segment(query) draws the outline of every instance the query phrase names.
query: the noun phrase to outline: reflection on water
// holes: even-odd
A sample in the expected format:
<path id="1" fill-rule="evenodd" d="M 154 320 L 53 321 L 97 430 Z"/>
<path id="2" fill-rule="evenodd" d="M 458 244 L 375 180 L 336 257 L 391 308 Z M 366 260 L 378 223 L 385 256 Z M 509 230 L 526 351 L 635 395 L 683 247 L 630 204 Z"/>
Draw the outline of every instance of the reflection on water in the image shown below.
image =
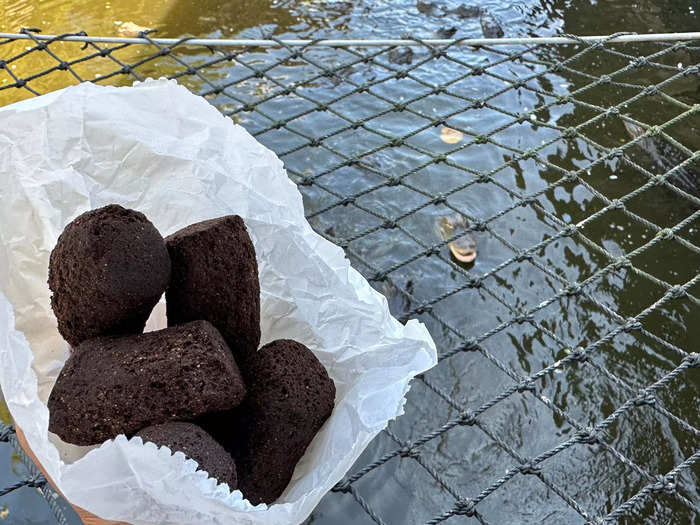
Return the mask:
<path id="1" fill-rule="evenodd" d="M 177 0 L 161 0 L 157 1 L 135 0 L 121 1 L 95 0 L 0 0 L 0 32 L 18 32 L 22 28 L 36 28 L 47 34 L 58 34 L 83 30 L 92 35 L 107 35 L 134 36 L 134 26 L 156 27 L 169 9 Z M 56 66 L 58 62 L 45 53 L 32 53 L 10 65 L 13 74 L 20 78 L 26 78 L 36 73 Z M 58 70 L 53 73 L 34 82 L 32 87 L 40 93 L 46 93 L 78 82 L 69 72 Z M 105 74 L 114 70 L 116 64 L 108 58 L 100 58 L 75 67 L 76 73 L 85 80 L 91 80 L 101 74 Z M 68 61 L 84 55 L 78 46 L 58 43 L 52 49 L 60 59 Z M 21 41 L 2 48 L 0 58 L 7 59 L 32 47 L 32 42 Z M 0 91 L 0 105 L 33 96 L 27 90 Z M 139 55 L 134 47 L 119 57 L 126 61 L 135 61 Z M 13 81 L 8 75 L 0 75 L 0 86 Z"/>
<path id="2" fill-rule="evenodd" d="M 416 148 L 435 153 L 449 152 L 467 136 L 443 133 L 444 128 L 485 134 L 500 129 L 495 138 L 504 145 L 525 150 L 554 139 L 539 155 L 550 164 L 515 159 L 512 151 L 489 144 L 476 145 L 449 155 L 458 165 L 487 172 L 509 163 L 492 176 L 502 185 L 475 184 L 452 193 L 448 203 L 475 219 L 486 220 L 514 204 L 513 192 L 529 194 L 542 190 L 539 201 L 545 211 L 521 206 L 492 221 L 491 230 L 518 250 L 533 246 L 557 233 L 546 211 L 572 224 L 586 219 L 605 206 L 595 191 L 615 199 L 644 184 L 646 178 L 619 158 L 596 164 L 583 177 L 588 186 L 572 181 L 546 190 L 567 171 L 586 167 L 601 155 L 589 141 L 578 138 L 556 140 L 560 132 L 528 121 L 506 127 L 512 117 L 486 108 L 472 108 L 413 135 L 409 147 L 385 148 L 363 158 L 363 166 L 344 166 L 321 176 L 318 182 L 344 196 L 383 182 L 377 173 L 406 174 L 405 182 L 432 195 L 462 187 L 472 176 L 448 164 L 427 164 Z M 83 28 L 92 34 L 115 34 L 125 23 L 158 28 L 163 36 L 259 37 L 269 35 L 385 37 L 411 33 L 425 37 L 454 29 L 456 38 L 481 36 L 478 18 L 459 18 L 456 0 L 444 9 L 420 13 L 413 0 L 347 2 L 172 0 L 161 2 L 8 2 L 0 31 L 35 25 L 50 34 Z M 679 365 L 679 354 L 649 336 L 630 330 L 596 349 L 592 365 L 574 365 L 544 377 L 539 391 L 568 415 L 568 419 L 520 393 L 486 411 L 482 417 L 489 428 L 525 458 L 537 456 L 575 433 L 571 420 L 586 426 L 601 421 L 640 389 Z M 418 303 L 448 294 L 433 310 L 449 327 L 422 315 L 443 352 L 462 344 L 458 333 L 476 337 L 513 316 L 504 303 L 526 311 L 560 292 L 560 278 L 579 283 L 610 263 L 608 258 L 579 239 L 564 237 L 535 252 L 535 260 L 510 265 L 485 281 L 497 298 L 472 287 L 448 295 L 466 281 L 462 269 L 448 264 L 450 251 L 404 265 L 390 276 L 397 286 L 409 289 Z M 597 280 L 586 295 L 570 296 L 537 314 L 538 330 L 526 323 L 513 325 L 485 340 L 484 347 L 518 375 L 532 374 L 616 329 L 622 318 L 638 314 L 661 297 L 664 289 L 637 272 L 624 268 Z M 502 20 L 507 36 L 696 30 L 700 25 L 700 10 L 694 2 L 634 0 L 584 2 L 529 0 L 519 3 L 476 2 Z M 239 100 L 211 92 L 209 101 L 227 111 L 276 152 L 292 151 L 300 143 L 297 134 L 269 129 L 270 119 L 284 119 L 312 108 L 311 100 L 327 100 L 386 75 L 384 68 L 361 62 L 301 86 L 295 95 L 269 98 L 259 109 L 270 117 L 239 111 L 240 104 L 271 97 L 280 87 L 270 80 L 251 78 L 249 67 L 224 61 L 206 71 L 209 80 L 231 83 L 228 92 Z M 440 240 L 434 224 L 453 211 L 442 205 L 423 207 L 425 197 L 400 185 L 363 194 L 358 203 L 385 216 L 398 217 L 414 207 L 420 210 L 399 222 L 414 238 L 395 230 L 379 230 L 350 243 L 354 265 L 368 276 L 375 272 L 362 263 L 363 258 L 384 269 L 413 257 L 422 243 L 429 246 Z M 577 446 L 545 462 L 545 475 L 593 515 L 606 514 L 649 482 L 603 449 Z M 421 523 L 450 507 L 454 499 L 414 462 L 396 459 L 359 480 L 355 487 L 388 523 Z M 459 427 L 425 444 L 423 457 L 463 496 L 472 497 L 514 465 L 514 460 L 476 427 Z M 609 427 L 605 441 L 653 474 L 665 472 L 697 450 L 697 436 L 650 408 L 642 406 Z M 433 385 L 469 409 L 485 403 L 511 385 L 513 381 L 478 352 L 460 352 L 426 375 Z M 581 518 L 531 476 L 514 480 L 479 504 L 480 511 L 490 523 L 511 523 L 527 500 L 530 523 L 578 523 Z M 333 107 L 352 120 L 383 111 L 389 101 L 413 101 L 410 108 L 429 116 L 451 114 L 462 101 L 444 94 L 420 98 L 426 87 L 411 79 L 395 79 L 374 86 L 371 96 L 350 96 Z M 314 215 L 336 200 L 315 186 L 300 186 L 313 227 L 342 241 L 377 226 L 377 219 L 349 205 Z M 585 225 L 584 235 L 616 257 L 628 253 L 655 237 L 656 231 L 616 209 Z M 493 99 L 491 103 L 512 113 L 527 112 L 552 102 L 543 92 L 565 95 L 588 85 L 592 79 L 566 71 L 548 74 Z M 326 136 L 325 145 L 349 157 L 382 145 L 374 134 L 343 129 L 347 122 L 326 112 L 292 119 L 291 128 L 310 137 Z M 700 335 L 696 304 L 679 298 L 645 317 L 644 327 L 685 351 L 694 351 Z M 414 382 L 406 414 L 391 427 L 402 440 L 415 441 L 456 414 L 422 382 Z M 698 273 L 700 257 L 671 239 L 631 259 L 636 267 L 672 284 L 682 284 Z M 428 84 L 449 83 L 451 91 L 476 99 L 503 89 L 503 81 L 487 75 L 458 80 L 465 68 L 436 58 L 413 74 Z M 672 227 L 697 209 L 668 188 L 653 188 L 627 202 L 630 211 L 662 227 Z M 660 404 L 695 427 L 700 426 L 698 372 L 691 371 L 674 387 L 658 392 Z M 314 524 L 366 524 L 367 516 L 351 498 L 331 494 L 310 518 Z M 476 232 L 477 256 L 469 270 L 471 276 L 487 274 L 514 253 L 489 233 Z M 320 148 L 305 148 L 283 157 L 292 177 L 317 175 L 339 160 Z M 658 97 L 647 97 L 625 107 L 626 114 L 650 124 L 661 124 L 683 111 Z M 584 105 L 568 102 L 537 112 L 537 121 L 564 127 L 578 126 L 596 114 Z M 620 118 L 609 118 L 587 126 L 584 134 L 601 146 L 614 147 L 631 139 Z M 692 522 L 688 507 L 669 497 L 662 505 L 649 505 L 638 517 L 641 523 Z M 576 60 L 574 68 L 595 75 L 609 74 L 629 64 L 627 59 L 593 51 Z M 397 137 L 424 124 L 415 116 L 392 111 L 370 121 L 372 128 Z M 583 91 L 578 99 L 606 107 L 626 100 L 637 91 L 605 84 Z M 665 85 L 663 91 L 688 105 L 700 102 L 698 77 L 688 76 Z M 668 133 L 692 150 L 700 149 L 700 114 L 668 129 Z M 311 76 L 308 62 L 291 59 L 268 74 L 284 85 Z M 541 66 L 513 60 L 492 69 L 504 78 L 529 78 Z M 659 83 L 669 71 L 643 66 L 617 79 L 639 84 Z M 531 57 L 558 61 L 574 56 L 580 49 L 569 46 L 538 48 Z M 173 73 L 179 65 L 164 57 L 139 69 L 143 76 Z M 451 53 L 474 66 L 499 58 L 493 53 L 463 49 Z M 255 49 L 246 54 L 246 63 L 262 67 L 285 51 Z M 363 456 L 364 465 L 397 446 L 383 434 Z M 114 70 L 114 63 L 104 58 L 81 65 L 84 78 Z M 657 59 L 668 66 L 697 62 L 698 54 L 682 50 Z M 678 480 L 685 498 L 699 502 L 697 477 L 690 474 Z M 340 62 L 340 52 L 321 48 L 306 55 L 329 67 Z M 16 65 L 20 76 L 50 64 L 32 54 Z M 653 174 L 659 172 L 652 159 L 639 147 L 626 154 Z M 51 90 L 73 81 L 65 71 L 42 80 L 41 90 Z M 689 242 L 700 246 L 700 225 L 696 220 L 678 233 Z M 222 55 L 191 51 L 181 56 L 190 65 Z M 656 44 L 625 47 L 631 55 L 640 56 L 660 50 Z M 179 80 L 199 93 L 209 89 L 200 79 L 185 76 Z M 139 51 L 127 47 L 119 57 L 133 63 Z M 404 312 L 415 307 L 392 296 L 389 302 Z M 416 64 L 429 55 L 418 47 L 410 58 Z M 0 91 L 1 104 L 19 92 Z M 385 293 L 396 293 L 396 287 L 383 286 Z"/>
<path id="3" fill-rule="evenodd" d="M 188 34 L 201 36 L 205 35 L 215 38 L 231 38 L 243 31 L 253 29 L 247 37 L 257 38 L 286 31 L 300 23 L 289 10 L 276 7 L 276 3 L 268 0 L 239 0 L 235 2 L 220 0 L 175 0 L 157 24 L 159 34 L 176 37 Z"/>
<path id="4" fill-rule="evenodd" d="M 3 424 L 8 425 L 11 423 L 11 417 L 9 411 L 5 402 L 2 396 L 2 394 L 0 391 L 0 420 Z"/>
<path id="5" fill-rule="evenodd" d="M 596 34 L 605 35 L 620 32 L 656 33 L 697 31 L 700 14 L 700 4 L 696 1 L 658 1 L 642 0 L 638 2 L 628 1 L 614 1 L 608 0 L 588 2 L 572 2 L 564 0 L 557 0 L 552 3 L 552 12 L 564 13 L 563 22 L 563 31 L 574 34 Z"/>
<path id="6" fill-rule="evenodd" d="M 0 5 L 3 9 L 3 15 L 0 19 L 0 32 L 16 32 L 23 27 L 41 29 L 44 33 L 57 34 L 82 30 L 94 35 L 114 34 L 120 23 L 127 21 L 146 27 L 156 27 L 160 22 L 170 7 L 179 0 L 160 0 L 156 1 L 134 0 L 69 0 L 3 0 Z M 81 27 L 75 26 L 78 20 Z"/>

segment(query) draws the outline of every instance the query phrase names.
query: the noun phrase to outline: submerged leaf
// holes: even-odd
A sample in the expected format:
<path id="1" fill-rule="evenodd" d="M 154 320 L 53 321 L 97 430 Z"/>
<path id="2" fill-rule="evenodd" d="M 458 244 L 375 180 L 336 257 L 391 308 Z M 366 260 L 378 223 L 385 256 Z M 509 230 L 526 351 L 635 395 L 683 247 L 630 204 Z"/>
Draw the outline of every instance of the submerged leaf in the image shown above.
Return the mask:
<path id="1" fill-rule="evenodd" d="M 450 144 L 455 144 L 460 142 L 463 138 L 463 133 L 457 130 L 447 127 L 443 127 L 440 133 L 440 137 L 443 142 Z"/>

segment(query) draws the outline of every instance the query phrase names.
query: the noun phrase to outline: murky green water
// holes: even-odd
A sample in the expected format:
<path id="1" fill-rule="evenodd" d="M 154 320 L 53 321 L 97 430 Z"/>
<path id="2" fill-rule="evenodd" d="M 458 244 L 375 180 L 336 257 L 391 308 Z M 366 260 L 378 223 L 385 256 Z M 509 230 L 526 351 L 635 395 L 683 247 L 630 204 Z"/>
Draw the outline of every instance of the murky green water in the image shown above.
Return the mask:
<path id="1" fill-rule="evenodd" d="M 480 20 L 453 15 L 429 16 L 416 10 L 413 0 L 340 2 L 260 1 L 70 2 L 55 1 L 6 3 L 0 31 L 35 25 L 50 33 L 75 30 L 75 19 L 91 34 L 128 33 L 135 26 L 158 27 L 160 36 L 261 37 L 392 37 L 409 33 L 424 37 L 455 27 L 456 37 L 481 36 Z M 518 393 L 490 408 L 480 418 L 490 431 L 523 458 L 535 457 L 564 441 L 576 431 L 571 419 L 585 426 L 600 422 L 633 395 L 604 372 L 608 371 L 637 391 L 674 369 L 682 359 L 676 352 L 637 332 L 623 333 L 596 349 L 591 364 L 569 365 L 539 381 L 537 391 L 569 416 L 560 417 L 529 393 Z M 666 472 L 699 449 L 700 436 L 646 406 L 630 411 L 607 430 L 606 447 L 577 445 L 544 462 L 543 475 L 592 515 L 605 515 L 639 491 L 650 481 L 615 455 L 614 449 L 652 475 Z M 581 296 L 561 300 L 534 315 L 540 327 L 554 333 L 556 341 L 526 323 L 513 325 L 486 339 L 482 345 L 498 362 L 523 377 L 539 371 L 577 347 L 591 345 L 619 325 L 600 307 L 600 303 L 624 317 L 634 316 L 662 297 L 664 289 L 628 269 L 603 277 L 587 289 L 596 300 Z M 529 0 L 520 3 L 478 2 L 502 20 L 506 36 L 692 31 L 700 28 L 700 2 L 661 1 L 571 2 Z M 469 287 L 435 304 L 433 312 L 444 324 L 427 314 L 417 316 L 426 322 L 443 353 L 461 344 L 461 336 L 479 336 L 513 316 L 502 302 L 527 311 L 559 292 L 563 285 L 528 261 L 508 266 L 484 281 L 494 295 Z M 454 498 L 414 460 L 396 457 L 359 480 L 354 487 L 386 524 L 423 523 L 453 506 Z M 421 458 L 460 496 L 474 497 L 518 463 L 479 428 L 464 426 L 449 431 L 422 446 Z M 434 223 L 450 211 L 444 206 L 427 206 L 398 222 L 407 232 L 381 229 L 351 242 L 348 254 L 366 276 L 401 262 L 438 241 Z M 556 494 L 533 476 L 518 476 L 476 506 L 487 523 L 583 523 L 583 519 Z M 426 379 L 460 405 L 474 410 L 510 386 L 514 381 L 479 352 L 459 352 L 426 375 Z M 494 234 L 523 250 L 558 232 L 540 210 L 519 207 L 491 222 L 492 233 L 476 233 L 480 256 L 468 269 L 472 277 L 487 274 L 514 254 Z M 321 177 L 319 183 L 345 197 L 382 181 L 372 169 L 401 176 L 425 162 L 426 156 L 404 146 L 364 156 L 365 167 L 344 167 Z M 424 258 L 401 266 L 389 276 L 399 288 L 409 288 L 417 304 L 464 285 L 466 275 L 451 264 L 445 247 L 439 257 Z M 341 241 L 380 223 L 374 216 L 347 205 L 320 212 L 337 200 L 316 186 L 301 186 L 313 227 Z M 406 415 L 390 426 L 392 434 L 403 441 L 416 441 L 458 413 L 419 380 L 410 391 Z M 673 300 L 644 319 L 644 328 L 687 352 L 699 351 L 700 309 L 688 298 Z M 535 253 L 535 261 L 571 282 L 580 282 L 610 262 L 579 239 L 564 238 Z M 632 259 L 634 266 L 672 284 L 683 284 L 699 273 L 700 256 L 671 239 Z M 655 230 L 614 210 L 585 225 L 585 235 L 617 257 L 652 239 Z M 581 184 L 571 182 L 545 192 L 537 199 L 544 209 L 569 223 L 578 223 L 604 207 L 603 202 Z M 645 192 L 628 202 L 628 209 L 661 227 L 672 227 L 698 209 L 668 188 Z M 492 184 L 477 184 L 451 194 L 448 204 L 481 221 L 513 205 L 513 196 Z M 528 195 L 559 179 L 561 171 L 530 160 L 517 161 L 493 175 L 504 188 Z M 628 194 L 645 181 L 644 176 L 617 159 L 595 166 L 585 180 L 592 188 L 612 199 Z M 658 393 L 659 404 L 698 429 L 699 374 L 696 368 Z M 365 208 L 395 219 L 426 198 L 399 185 L 367 193 L 356 201 Z M 349 494 L 330 494 L 309 519 L 311 524 L 370 524 L 370 518 Z M 625 523 L 697 523 L 697 514 L 674 496 L 659 496 L 644 506 Z M 443 164 L 431 164 L 408 175 L 404 181 L 428 193 L 446 192 L 471 180 L 465 172 Z M 576 170 L 600 157 L 583 139 L 561 140 L 547 147 L 540 157 L 563 169 Z M 452 162 L 488 172 L 513 158 L 507 150 L 485 143 L 449 155 Z M 306 148 L 282 157 L 294 177 L 319 174 L 339 159 L 319 148 Z M 511 120 L 506 115 L 485 108 L 468 110 L 447 120 L 448 126 L 486 134 Z M 504 144 L 522 149 L 534 148 L 558 134 L 527 122 L 505 128 L 494 137 Z M 623 111 L 650 124 L 661 124 L 682 111 L 655 96 L 630 105 Z M 537 114 L 538 120 L 563 127 L 575 126 L 596 114 L 584 105 L 568 103 Z M 591 79 L 564 71 L 542 76 L 527 86 L 564 95 L 588 84 Z M 528 111 L 550 101 L 534 90 L 522 89 L 496 97 L 491 103 L 513 113 Z M 630 140 L 620 120 L 613 117 L 585 128 L 586 136 L 609 148 Z M 347 154 L 369 151 L 378 137 L 349 130 L 324 139 L 329 148 Z M 629 59 L 592 52 L 575 62 L 575 69 L 594 75 L 608 74 L 624 66 Z M 328 114 L 312 113 L 289 124 L 309 137 L 328 134 L 344 125 Z M 369 122 L 374 128 L 397 137 L 423 124 L 417 117 L 393 112 Z M 448 82 L 464 72 L 463 67 L 446 60 L 432 60 L 415 74 L 433 84 Z M 635 91 L 602 84 L 577 97 L 585 103 L 608 106 L 631 97 Z M 452 85 L 453 91 L 477 99 L 504 86 L 491 76 L 469 77 Z M 373 97 L 351 96 L 333 106 L 354 120 L 387 106 Z M 687 104 L 700 104 L 699 77 L 691 76 L 664 86 L 664 92 Z M 260 109 L 278 120 L 309 107 L 302 96 L 270 99 Z M 372 92 L 392 100 L 414 97 L 424 88 L 409 79 L 378 84 Z M 700 149 L 700 114 L 668 129 L 671 135 L 692 150 Z M 449 96 L 433 95 L 411 105 L 425 115 L 448 114 L 463 102 Z M 443 153 L 455 147 L 441 140 L 439 126 L 420 131 L 408 142 L 429 152 Z M 245 102 L 260 99 L 275 91 L 273 83 L 254 79 L 231 88 Z M 348 85 L 323 78 L 302 88 L 301 94 L 325 99 L 342 94 Z M 300 61 L 279 66 L 269 74 L 285 85 L 309 75 L 308 63 Z M 257 138 L 280 154 L 300 143 L 293 133 L 267 131 Z M 677 479 L 683 497 L 700 507 L 697 465 Z M 364 83 L 381 78 L 382 68 L 359 64 L 341 73 L 347 82 Z M 538 66 L 515 60 L 492 69 L 506 78 L 527 78 Z M 385 433 L 365 453 L 356 470 L 398 447 Z M 623 80 L 646 85 L 667 78 L 667 72 L 648 67 L 626 74 Z M 570 46 L 541 48 L 528 56 L 552 60 L 566 60 L 580 50 Z M 256 134 L 267 128 L 270 121 L 255 113 L 236 112 L 235 119 Z M 240 78 L 247 68 L 226 63 L 207 72 L 216 81 Z M 670 66 L 698 62 L 698 53 L 679 51 L 658 60 Z M 700 246 L 700 223 L 696 220 L 679 232 L 686 241 Z M 255 51 L 246 56 L 249 64 L 263 66 L 281 51 Z M 495 55 L 465 50 L 452 54 L 472 65 Z M 629 55 L 639 56 L 660 50 L 656 43 L 625 47 Z M 631 149 L 629 157 L 653 172 L 654 164 L 641 149 Z M 166 59 L 142 69 L 143 75 L 175 70 Z M 209 99 L 224 111 L 236 111 L 236 104 L 220 94 Z M 66 82 L 65 75 L 46 80 L 45 89 L 53 89 Z M 315 58 L 334 64 L 333 50 L 319 50 Z M 195 64 L 212 56 L 192 52 L 184 57 Z M 460 2 L 439 2 L 439 15 L 458 6 Z M 200 80 L 182 79 L 195 90 L 205 89 Z M 465 517 L 452 517 L 446 524 L 467 522 Z M 415 63 L 426 57 L 425 51 L 416 50 Z M 397 309 L 416 307 L 394 300 Z M 41 67 L 28 61 L 19 68 Z M 698 284 L 688 292 L 700 296 Z"/>

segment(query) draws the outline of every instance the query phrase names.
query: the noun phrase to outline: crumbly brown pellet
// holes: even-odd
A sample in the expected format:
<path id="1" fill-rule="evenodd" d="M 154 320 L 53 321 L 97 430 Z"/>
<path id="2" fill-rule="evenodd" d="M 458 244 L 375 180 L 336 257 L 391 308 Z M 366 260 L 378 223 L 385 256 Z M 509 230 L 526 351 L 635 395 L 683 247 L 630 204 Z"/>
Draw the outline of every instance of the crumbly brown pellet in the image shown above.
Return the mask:
<path id="1" fill-rule="evenodd" d="M 141 213 L 113 204 L 81 215 L 66 226 L 50 256 L 48 284 L 53 293 L 51 303 L 58 325 L 59 332 L 70 345 L 75 346 L 88 339 L 106 335 L 125 335 L 141 333 L 153 308 L 166 289 L 170 276 L 170 261 L 164 240 L 152 223 Z"/>
<path id="2" fill-rule="evenodd" d="M 174 420 L 190 420 L 210 411 L 231 409 L 242 401 L 246 391 L 240 372 L 223 338 L 211 324 L 205 321 L 197 321 L 176 327 L 129 337 L 103 337 L 89 340 L 76 347 L 61 372 L 47 402 L 50 412 L 49 429 L 65 441 L 78 445 L 97 444 L 121 434 L 130 435 L 148 426 Z"/>
<path id="3" fill-rule="evenodd" d="M 231 423 L 244 432 L 243 449 L 236 458 L 240 488 L 244 496 L 255 505 L 261 502 L 273 503 L 282 493 L 291 479 L 295 467 L 313 439 L 333 410 L 335 395 L 335 386 L 324 367 L 307 347 L 300 343 L 290 340 L 278 340 L 262 347 L 248 362 L 244 374 L 247 381 L 249 395 L 236 412 L 240 416 Z"/>
<path id="4" fill-rule="evenodd" d="M 171 326 L 198 319 L 204 319 L 212 323 L 221 333 L 240 364 L 257 350 L 260 339 L 260 293 L 257 264 L 254 247 L 242 219 L 238 216 L 228 216 L 193 224 L 167 237 L 166 241 L 172 264 L 172 277 L 166 296 L 168 325 Z"/>
<path id="5" fill-rule="evenodd" d="M 160 425 L 150 426 L 140 431 L 135 435 L 142 438 L 144 442 L 152 442 L 159 446 L 166 446 L 174 453 L 178 450 L 198 463 L 198 470 L 206 471 L 210 476 L 216 479 L 221 483 L 227 483 L 230 490 L 235 490 L 237 486 L 237 479 L 235 463 L 230 454 L 207 433 L 197 425 L 185 422 L 169 422 Z"/>

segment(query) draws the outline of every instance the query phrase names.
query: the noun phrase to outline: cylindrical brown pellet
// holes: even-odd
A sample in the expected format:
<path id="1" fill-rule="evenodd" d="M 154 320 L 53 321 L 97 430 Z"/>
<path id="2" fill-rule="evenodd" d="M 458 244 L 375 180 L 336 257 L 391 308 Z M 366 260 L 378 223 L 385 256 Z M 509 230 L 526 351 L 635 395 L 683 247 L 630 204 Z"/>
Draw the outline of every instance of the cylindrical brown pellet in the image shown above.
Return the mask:
<path id="1" fill-rule="evenodd" d="M 245 395 L 246 390 L 238 368 L 223 338 L 213 326 L 205 321 L 197 321 L 180 326 L 134 336 L 122 337 L 105 337 L 88 340 L 75 348 L 60 374 L 48 401 L 50 416 L 49 429 L 67 442 L 79 445 L 97 444 L 121 434 L 130 435 L 148 426 L 174 420 L 187 420 L 195 418 L 209 411 L 226 410 L 238 405 Z"/>
<path id="2" fill-rule="evenodd" d="M 254 247 L 242 219 L 238 216 L 227 216 L 191 225 L 167 237 L 166 241 L 172 264 L 172 274 L 166 297 L 168 325 L 171 326 L 202 318 L 212 323 L 221 333 L 240 364 L 257 350 L 260 339 L 260 292 L 257 264 Z"/>
<path id="3" fill-rule="evenodd" d="M 291 479 L 295 467 L 316 434 L 330 415 L 334 406 L 335 386 L 324 367 L 307 347 L 300 343 L 290 340 L 278 340 L 264 346 L 251 358 L 244 373 L 248 383 L 248 396 L 237 412 L 242 417 L 245 430 L 243 453 L 237 460 L 239 487 L 246 498 L 253 504 L 274 502 L 282 493 Z M 232 421 L 233 425 L 241 425 L 241 421 Z"/>
<path id="4" fill-rule="evenodd" d="M 142 438 L 144 442 L 151 442 L 159 446 L 167 446 L 174 454 L 177 450 L 198 463 L 198 470 L 206 471 L 210 477 L 217 479 L 219 483 L 227 483 L 230 490 L 235 490 L 237 486 L 237 477 L 235 463 L 231 455 L 207 433 L 201 428 L 195 424 L 183 422 L 170 422 L 148 427 L 140 431 L 135 435 Z"/>

